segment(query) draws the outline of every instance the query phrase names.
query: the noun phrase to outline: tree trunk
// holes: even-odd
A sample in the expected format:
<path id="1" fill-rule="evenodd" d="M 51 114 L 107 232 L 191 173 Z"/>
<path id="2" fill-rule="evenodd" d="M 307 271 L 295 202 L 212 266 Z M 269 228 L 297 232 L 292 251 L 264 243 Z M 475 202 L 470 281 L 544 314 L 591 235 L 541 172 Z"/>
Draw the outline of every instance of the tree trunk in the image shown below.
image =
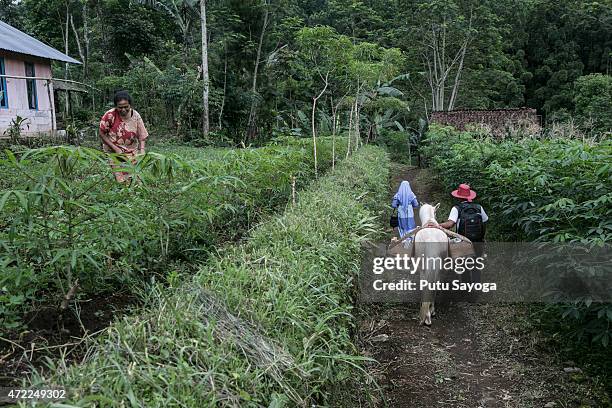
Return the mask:
<path id="1" fill-rule="evenodd" d="M 331 108 L 332 116 L 332 167 L 332 171 L 335 167 L 335 141 L 337 122 L 336 110 L 337 111 L 333 102 L 333 95 L 330 99 Z"/>
<path id="2" fill-rule="evenodd" d="M 70 18 L 69 7 L 68 2 L 66 2 L 66 11 L 65 34 L 65 54 L 68 55 L 69 51 L 69 22 Z M 68 94 L 69 93 L 65 92 L 65 97 L 64 118 L 64 122 L 66 122 L 68 114 L 68 106 L 69 102 L 68 98 Z M 64 79 L 68 79 L 68 64 L 66 61 L 65 66 L 64 75 Z"/>
<path id="3" fill-rule="evenodd" d="M 89 31 L 88 21 L 87 2 L 84 2 L 82 11 L 83 15 L 83 34 L 85 50 L 84 73 L 84 77 L 86 78 L 88 77 L 89 59 L 90 43 L 89 34 L 88 29 Z"/>
<path id="4" fill-rule="evenodd" d="M 100 28 L 102 40 L 102 45 L 105 49 L 109 49 L 109 45 L 108 34 L 107 32 L 108 28 L 105 24 L 101 24 L 101 28 Z M 105 75 L 109 74 L 111 64 L 110 63 L 106 52 L 102 52 L 101 56 L 103 63 L 103 70 Z M 105 21 L 104 14 L 100 2 L 96 2 L 96 6 L 95 8 L 98 21 Z"/>
<path id="5" fill-rule="evenodd" d="M 204 137 L 208 136 L 209 130 L 209 83 L 208 60 L 207 37 L 206 14 L 206 4 L 205 0 L 201 0 L 200 3 L 201 32 L 202 60 L 202 69 L 203 91 L 203 101 L 202 124 L 202 129 Z"/>
<path id="6" fill-rule="evenodd" d="M 349 117 L 348 136 L 346 158 L 348 158 L 350 154 L 351 144 L 351 132 L 352 128 L 353 112 L 354 105 L 352 103 L 351 106 Z"/>
<path id="7" fill-rule="evenodd" d="M 448 106 L 448 110 L 451 111 L 453 110 L 458 94 L 458 90 L 460 81 L 460 77 L 462 72 L 467 45 L 467 40 L 463 46 L 461 54 L 460 62 L 456 73 L 455 80 L 453 86 L 451 95 Z"/>
<path id="8" fill-rule="evenodd" d="M 360 126 L 359 105 L 358 100 L 361 87 L 358 80 L 357 91 L 355 98 L 354 109 L 355 115 L 354 119 L 355 137 L 356 138 L 354 147 L 356 151 L 359 147 L 360 137 L 360 131 L 359 124 Z"/>
<path id="9" fill-rule="evenodd" d="M 86 65 L 86 60 L 85 56 L 77 30 L 73 20 L 73 15 L 70 15 L 70 22 L 75 38 L 75 39 L 77 46 L 79 55 L 84 65 L 84 72 L 85 70 Z"/>
<path id="10" fill-rule="evenodd" d="M 356 100 L 355 103 L 355 119 L 353 122 L 355 125 L 355 150 L 359 149 L 360 144 L 361 140 L 361 136 L 359 133 L 360 129 L 359 128 L 359 105 Z"/>
<path id="11" fill-rule="evenodd" d="M 258 101 L 256 97 L 258 73 L 264 37 L 267 28 L 269 15 L 269 8 L 266 0 L 264 0 L 264 18 L 262 28 L 259 39 L 256 57 L 254 66 L 252 86 L 251 90 L 252 94 L 252 99 L 250 111 L 247 126 L 247 139 L 251 140 L 254 139 L 256 132 L 256 124 Z"/>
<path id="12" fill-rule="evenodd" d="M 183 41 L 183 62 L 188 65 L 190 49 L 190 45 L 189 32 L 188 27 L 181 27 L 182 31 Z"/>
<path id="13" fill-rule="evenodd" d="M 227 67 L 228 61 L 227 48 L 227 44 L 225 41 L 224 46 L 224 77 L 223 92 L 221 104 L 218 119 L 218 129 L 221 130 L 222 128 L 222 119 L 226 96 L 227 82 Z"/>
<path id="14" fill-rule="evenodd" d="M 328 83 L 329 73 L 327 73 L 324 79 L 324 87 L 320 93 L 315 97 L 313 99 L 312 111 L 311 120 L 312 130 L 313 144 L 314 162 L 315 178 L 319 177 L 318 176 L 317 158 L 316 139 L 316 121 L 315 123 L 316 105 L 318 100 L 324 93 L 328 87 Z"/>

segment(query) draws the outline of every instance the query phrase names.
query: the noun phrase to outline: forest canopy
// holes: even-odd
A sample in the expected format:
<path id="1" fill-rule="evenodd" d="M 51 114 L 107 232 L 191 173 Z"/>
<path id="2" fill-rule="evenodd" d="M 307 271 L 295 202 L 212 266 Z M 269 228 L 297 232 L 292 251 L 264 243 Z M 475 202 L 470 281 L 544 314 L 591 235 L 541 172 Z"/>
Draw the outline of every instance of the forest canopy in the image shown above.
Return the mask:
<path id="1" fill-rule="evenodd" d="M 54 75 L 84 82 L 99 90 L 97 107 L 87 103 L 75 115 L 82 123 L 94 122 L 117 89 L 127 89 L 133 94 L 136 106 L 151 126 L 187 140 L 201 138 L 203 78 L 201 40 L 202 11 L 205 7 L 209 111 L 207 115 L 213 135 L 229 142 L 263 142 L 280 133 L 309 134 L 312 126 L 326 133 L 348 127 L 352 117 L 359 117 L 355 124 L 371 138 L 383 129 L 415 128 L 418 120 L 437 110 L 510 108 L 526 106 L 536 108 L 546 122 L 571 119 L 591 130 L 610 131 L 610 123 L 600 116 L 609 108 L 612 55 L 612 1 L 540 0 L 429 0 L 407 1 L 367 0 L 285 0 L 207 1 L 203 6 L 196 0 L 0 0 L 0 19 L 83 62 L 81 66 L 56 65 Z"/>

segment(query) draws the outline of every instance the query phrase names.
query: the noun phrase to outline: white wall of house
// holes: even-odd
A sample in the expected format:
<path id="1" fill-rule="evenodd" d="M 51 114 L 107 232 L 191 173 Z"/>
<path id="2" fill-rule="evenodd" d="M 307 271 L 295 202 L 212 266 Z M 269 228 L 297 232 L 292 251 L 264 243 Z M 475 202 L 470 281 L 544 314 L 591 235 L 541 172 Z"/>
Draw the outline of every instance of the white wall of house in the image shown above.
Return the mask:
<path id="1" fill-rule="evenodd" d="M 4 131 L 10 126 L 12 119 L 20 116 L 28 119 L 22 130 L 22 134 L 32 134 L 42 132 L 49 132 L 55 128 L 54 113 L 53 85 L 49 84 L 51 89 L 47 90 L 47 80 L 36 80 L 37 109 L 30 109 L 28 103 L 27 85 L 25 79 L 6 78 L 8 104 L 8 108 L 0 108 L 0 137 L 4 136 Z M 26 76 L 25 67 L 25 62 L 35 63 L 35 77 L 51 78 L 52 74 L 50 60 L 19 54 L 12 53 L 0 50 L 0 58 L 4 58 L 5 75 Z"/>

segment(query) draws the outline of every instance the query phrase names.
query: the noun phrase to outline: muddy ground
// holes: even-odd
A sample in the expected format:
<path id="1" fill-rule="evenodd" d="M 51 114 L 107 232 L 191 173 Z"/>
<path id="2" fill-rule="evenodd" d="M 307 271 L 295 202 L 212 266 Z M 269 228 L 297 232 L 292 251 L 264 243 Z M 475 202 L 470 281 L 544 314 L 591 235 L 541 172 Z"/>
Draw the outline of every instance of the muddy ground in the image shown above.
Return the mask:
<path id="1" fill-rule="evenodd" d="M 419 408 L 444 407 L 486 408 L 491 407 L 560 407 L 602 407 L 611 405 L 602 386 L 572 361 L 565 361 L 557 354 L 546 350 L 546 338 L 529 324 L 530 312 L 528 305 L 491 305 L 450 301 L 437 303 L 436 316 L 431 327 L 419 326 L 417 304 L 359 304 L 358 342 L 362 355 L 376 359 L 378 363 L 367 363 L 367 369 L 379 386 L 373 402 L 360 402 L 355 405 L 366 406 Z M 395 165 L 390 182 L 390 199 L 403 179 L 409 180 L 420 202 L 442 203 L 437 217 L 445 220 L 451 205 L 447 194 L 443 193 L 428 170 Z M 367 401 L 368 397 L 360 396 L 358 401 Z"/>
<path id="2" fill-rule="evenodd" d="M 85 341 L 87 337 L 94 336 L 109 326 L 115 317 L 129 312 L 131 306 L 137 304 L 137 297 L 128 293 L 116 293 L 114 294 L 103 294 L 93 297 L 81 297 L 75 301 L 73 306 L 60 313 L 57 306 L 43 306 L 25 316 L 23 327 L 10 333 L 4 334 L 0 337 L 0 387 L 20 385 L 21 381 L 29 375 L 33 369 L 40 369 L 44 368 L 47 356 L 56 359 L 63 355 L 67 362 L 78 363 L 85 353 Z"/>

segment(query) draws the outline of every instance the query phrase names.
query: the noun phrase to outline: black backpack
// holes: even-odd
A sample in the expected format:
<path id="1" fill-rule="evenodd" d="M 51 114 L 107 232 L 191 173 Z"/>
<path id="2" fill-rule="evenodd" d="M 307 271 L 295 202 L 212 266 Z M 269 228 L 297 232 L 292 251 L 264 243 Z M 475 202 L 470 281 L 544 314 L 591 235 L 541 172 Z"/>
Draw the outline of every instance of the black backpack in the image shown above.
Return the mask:
<path id="1" fill-rule="evenodd" d="M 474 242 L 480 242 L 484 240 L 485 232 L 485 224 L 482 219 L 481 211 L 482 207 L 478 204 L 466 202 L 467 203 L 462 203 L 457 206 L 459 214 L 457 229 L 457 233 L 462 235 Z"/>

